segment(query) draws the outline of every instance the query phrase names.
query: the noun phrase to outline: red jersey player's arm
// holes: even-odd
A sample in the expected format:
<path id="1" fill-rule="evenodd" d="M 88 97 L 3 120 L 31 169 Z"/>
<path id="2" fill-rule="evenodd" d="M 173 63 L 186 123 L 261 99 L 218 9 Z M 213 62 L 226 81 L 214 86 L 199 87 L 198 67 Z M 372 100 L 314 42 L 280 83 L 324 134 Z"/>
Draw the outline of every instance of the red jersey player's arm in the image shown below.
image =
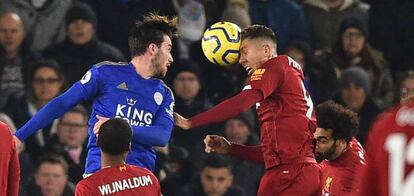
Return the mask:
<path id="1" fill-rule="evenodd" d="M 230 154 L 242 159 L 251 161 L 257 163 L 264 163 L 264 161 L 262 153 L 262 146 L 260 145 L 252 146 L 248 146 L 236 144 L 233 144 L 231 145 Z"/>
<path id="2" fill-rule="evenodd" d="M 13 196 L 17 196 L 19 192 L 20 171 L 20 165 L 18 155 L 18 153 L 16 149 L 14 141 L 13 140 L 12 145 L 13 145 L 11 159 L 9 165 L 8 186 L 7 191 L 8 189 L 8 193 L 7 195 Z"/>
<path id="3" fill-rule="evenodd" d="M 241 92 L 237 95 L 222 102 L 211 109 L 207 111 L 190 118 L 191 124 L 193 128 L 209 124 L 216 123 L 223 121 L 236 116 L 242 112 L 246 111 L 248 109 L 258 102 L 262 100 L 263 96 L 259 90 L 253 90 L 245 90 Z"/>

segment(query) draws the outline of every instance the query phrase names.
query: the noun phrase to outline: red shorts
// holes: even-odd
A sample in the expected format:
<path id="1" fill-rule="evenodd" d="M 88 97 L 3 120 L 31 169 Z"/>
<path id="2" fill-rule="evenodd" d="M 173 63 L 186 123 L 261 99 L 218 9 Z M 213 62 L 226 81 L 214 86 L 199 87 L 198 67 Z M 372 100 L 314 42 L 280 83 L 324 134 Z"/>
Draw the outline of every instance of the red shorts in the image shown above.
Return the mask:
<path id="1" fill-rule="evenodd" d="M 289 164 L 277 166 L 266 171 L 264 175 L 261 180 L 257 196 L 273 196 L 277 195 L 288 196 L 306 196 L 317 195 L 320 184 L 320 172 L 319 166 L 315 163 L 299 163 L 295 164 Z"/>

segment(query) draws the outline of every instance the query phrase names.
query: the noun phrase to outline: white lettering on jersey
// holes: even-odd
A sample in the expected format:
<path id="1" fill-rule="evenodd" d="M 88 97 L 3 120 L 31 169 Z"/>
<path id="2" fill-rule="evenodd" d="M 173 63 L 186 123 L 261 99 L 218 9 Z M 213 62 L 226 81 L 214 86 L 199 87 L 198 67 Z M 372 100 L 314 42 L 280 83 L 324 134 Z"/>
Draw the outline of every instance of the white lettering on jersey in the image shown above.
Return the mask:
<path id="1" fill-rule="evenodd" d="M 148 175 L 146 176 L 142 176 L 125 179 L 115 181 L 109 184 L 106 184 L 98 186 L 101 195 L 108 195 L 130 189 L 134 189 L 145 186 L 149 186 L 153 184 L 153 183 L 150 176 Z"/>
<path id="2" fill-rule="evenodd" d="M 403 133 L 393 133 L 388 136 L 385 143 L 385 149 L 390 153 L 389 162 L 389 166 L 388 170 L 389 176 L 388 183 L 389 181 L 389 195 L 410 196 L 414 195 L 414 171 L 410 171 L 404 180 L 405 170 L 406 164 L 410 165 L 414 165 L 414 138 L 407 142 L 407 136 Z"/>

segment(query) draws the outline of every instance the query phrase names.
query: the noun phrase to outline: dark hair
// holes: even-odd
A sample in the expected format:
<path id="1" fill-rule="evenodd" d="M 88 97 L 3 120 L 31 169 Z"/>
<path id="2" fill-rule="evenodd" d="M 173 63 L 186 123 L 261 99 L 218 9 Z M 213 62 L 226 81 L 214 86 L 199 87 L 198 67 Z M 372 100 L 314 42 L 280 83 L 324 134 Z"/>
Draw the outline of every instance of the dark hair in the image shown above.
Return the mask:
<path id="1" fill-rule="evenodd" d="M 53 69 L 58 76 L 59 80 L 64 82 L 65 79 L 64 74 L 58 62 L 53 59 L 45 59 L 47 60 L 42 60 L 35 63 L 32 69 L 31 81 L 33 81 L 36 73 L 40 68 L 48 68 Z"/>
<path id="2" fill-rule="evenodd" d="M 247 39 L 251 39 L 262 38 L 267 39 L 271 41 L 275 44 L 277 43 L 275 33 L 269 28 L 263 25 L 253 25 L 244 29 L 241 34 L 242 40 Z"/>
<path id="3" fill-rule="evenodd" d="M 138 21 L 132 28 L 130 32 L 128 37 L 129 45 L 130 52 L 132 57 L 144 54 L 149 44 L 153 43 L 160 47 L 163 40 L 163 36 L 166 35 L 172 38 L 176 36 L 177 28 L 177 17 L 169 18 L 165 16 L 161 16 L 157 14 L 152 13 L 144 17 L 143 21 Z"/>
<path id="4" fill-rule="evenodd" d="M 132 138 L 132 130 L 130 126 L 126 120 L 118 118 L 112 118 L 102 124 L 100 128 L 99 133 L 97 140 L 97 144 L 103 152 L 114 155 L 118 155 L 129 151 L 130 145 Z"/>
<path id="5" fill-rule="evenodd" d="M 343 139 L 348 142 L 357 134 L 359 126 L 359 119 L 356 113 L 350 110 L 346 109 L 342 106 L 336 103 L 331 100 L 322 103 L 318 105 L 316 112 L 317 120 L 318 127 L 326 129 L 332 129 L 332 135 L 335 140 L 339 139 Z"/>
<path id="6" fill-rule="evenodd" d="M 206 160 L 203 165 L 202 169 L 206 168 L 207 167 L 218 169 L 223 168 L 227 168 L 232 174 L 233 167 L 229 159 L 228 158 L 223 156 L 224 155 L 214 154 L 209 154 Z"/>
<path id="7" fill-rule="evenodd" d="M 81 114 L 84 118 L 87 123 L 88 119 L 88 111 L 84 106 L 80 105 L 77 105 L 74 107 L 69 111 L 65 113 L 67 113 L 74 112 L 72 113 L 77 113 Z M 60 121 L 64 118 L 63 117 L 59 119 L 59 122 L 62 122 Z"/>
<path id="8" fill-rule="evenodd" d="M 66 175 L 68 174 L 68 170 L 69 168 L 68 164 L 63 157 L 63 156 L 57 154 L 51 153 L 49 153 L 45 155 L 40 157 L 37 162 L 36 166 L 36 170 L 34 171 L 38 172 L 39 169 L 42 164 L 47 163 L 53 164 L 57 164 L 61 165 L 64 169 L 64 171 Z"/>
<path id="9" fill-rule="evenodd" d="M 298 50 L 303 53 L 305 63 L 306 65 L 304 72 L 307 68 L 306 67 L 309 67 L 313 65 L 314 63 L 313 55 L 313 51 L 310 45 L 307 43 L 303 41 L 299 40 L 294 40 L 290 42 L 289 42 L 285 49 L 285 53 L 286 53 L 291 50 L 295 50 L 294 49 Z"/>

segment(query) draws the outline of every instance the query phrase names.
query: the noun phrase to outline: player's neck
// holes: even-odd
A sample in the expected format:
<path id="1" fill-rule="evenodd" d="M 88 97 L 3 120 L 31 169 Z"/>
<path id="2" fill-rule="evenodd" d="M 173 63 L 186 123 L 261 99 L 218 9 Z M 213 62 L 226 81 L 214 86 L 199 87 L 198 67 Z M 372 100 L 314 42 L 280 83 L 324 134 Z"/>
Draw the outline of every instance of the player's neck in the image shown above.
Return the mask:
<path id="1" fill-rule="evenodd" d="M 147 79 L 148 79 L 154 75 L 152 75 L 151 66 L 151 58 L 147 55 L 143 55 L 139 56 L 135 56 L 131 61 L 136 71 L 142 78 Z"/>
<path id="2" fill-rule="evenodd" d="M 101 162 L 101 166 L 102 168 L 107 167 L 114 166 L 118 165 L 125 164 L 125 157 L 121 155 L 112 155 L 105 153 L 102 152 Z"/>

